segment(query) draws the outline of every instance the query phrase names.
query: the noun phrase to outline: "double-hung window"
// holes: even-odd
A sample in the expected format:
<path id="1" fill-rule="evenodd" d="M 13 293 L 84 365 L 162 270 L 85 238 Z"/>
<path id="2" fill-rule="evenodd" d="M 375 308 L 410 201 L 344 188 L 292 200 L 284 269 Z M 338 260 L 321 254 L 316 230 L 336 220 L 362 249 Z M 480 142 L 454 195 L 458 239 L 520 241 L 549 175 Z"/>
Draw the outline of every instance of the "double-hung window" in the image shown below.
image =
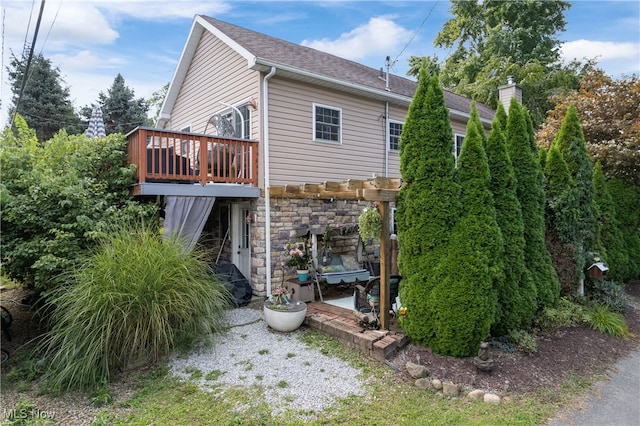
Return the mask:
<path id="1" fill-rule="evenodd" d="M 333 107 L 317 104 L 313 104 L 313 121 L 314 129 L 313 140 L 318 141 L 324 141 L 337 143 L 341 143 L 341 129 L 342 113 L 341 109 Z"/>
<path id="2" fill-rule="evenodd" d="M 399 141 L 403 126 L 402 122 L 395 121 L 389 120 L 389 151 L 399 151 Z"/>

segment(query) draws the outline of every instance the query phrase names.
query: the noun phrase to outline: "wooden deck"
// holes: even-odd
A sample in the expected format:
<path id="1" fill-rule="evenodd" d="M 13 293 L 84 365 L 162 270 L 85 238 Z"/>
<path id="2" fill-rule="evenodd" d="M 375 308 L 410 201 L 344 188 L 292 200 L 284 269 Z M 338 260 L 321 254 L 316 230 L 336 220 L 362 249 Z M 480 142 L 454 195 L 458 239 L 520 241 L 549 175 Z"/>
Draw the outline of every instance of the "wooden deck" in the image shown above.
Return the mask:
<path id="1" fill-rule="evenodd" d="M 304 324 L 311 328 L 331 336 L 343 344 L 361 351 L 373 358 L 382 361 L 389 357 L 393 352 L 406 344 L 408 340 L 404 334 L 398 331 L 390 330 L 369 330 L 359 325 L 352 310 L 339 307 L 320 302 L 308 302 L 307 307 L 307 313 Z"/>
<path id="2" fill-rule="evenodd" d="M 258 180 L 258 141 L 233 138 L 225 138 L 184 132 L 170 131 L 152 128 L 139 127 L 127 134 L 128 162 L 137 166 L 134 177 L 138 183 L 155 182 L 188 183 L 187 184 L 199 183 L 204 186 L 211 183 L 242 184 L 257 186 Z"/>

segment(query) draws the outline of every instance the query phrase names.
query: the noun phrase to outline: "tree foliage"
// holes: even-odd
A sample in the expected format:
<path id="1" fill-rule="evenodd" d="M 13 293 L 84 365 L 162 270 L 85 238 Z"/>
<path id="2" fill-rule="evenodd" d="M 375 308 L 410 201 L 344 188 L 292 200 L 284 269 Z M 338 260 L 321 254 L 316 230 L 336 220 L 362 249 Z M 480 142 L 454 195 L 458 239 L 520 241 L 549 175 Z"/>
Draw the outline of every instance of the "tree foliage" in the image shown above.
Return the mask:
<path id="1" fill-rule="evenodd" d="M 454 161 L 452 152 L 453 134 L 450 123 L 449 112 L 444 103 L 444 94 L 436 76 L 430 77 L 427 68 L 422 67 L 418 88 L 409 109 L 400 139 L 400 170 L 405 183 L 399 193 L 397 204 L 398 239 L 400 244 L 399 267 L 403 278 L 400 289 L 403 305 L 408 307 L 405 328 L 409 336 L 419 342 L 425 342 L 434 335 L 432 311 L 428 305 L 429 295 L 435 284 L 432 271 L 444 255 L 451 231 L 458 217 L 459 203 L 458 185 L 453 181 Z"/>
<path id="2" fill-rule="evenodd" d="M 19 115 L 16 120 L 17 134 L 7 129 L 2 133 L 2 149 L 0 153 L 0 164 L 3 170 L 1 227 L 2 265 L 10 277 L 42 290 L 49 290 L 61 284 L 65 280 L 60 274 L 72 267 L 95 243 L 95 239 L 112 220 L 131 217 L 151 219 L 156 209 L 152 207 L 145 207 L 132 199 L 129 190 L 132 182 L 133 168 L 125 166 L 127 157 L 126 142 L 122 136 L 109 136 L 102 139 L 88 139 L 83 135 L 70 136 L 62 130 L 42 146 Z"/>
<path id="3" fill-rule="evenodd" d="M 498 300 L 498 290 L 504 283 L 502 259 L 503 251 L 503 238 L 496 221 L 492 194 L 489 189 L 489 169 L 483 145 L 484 132 L 474 104 L 458 163 L 456 177 L 461 189 L 461 201 L 464 206 L 463 215 L 453 229 L 446 255 L 435 271 L 436 283 L 430 296 L 429 305 L 433 310 L 435 335 L 430 346 L 435 353 L 457 356 L 469 356 L 477 352 L 480 342 L 488 336 L 495 317 Z"/>
<path id="4" fill-rule="evenodd" d="M 616 212 L 616 204 L 613 199 L 609 190 L 609 184 L 606 179 L 602 170 L 600 163 L 596 163 L 594 170 L 594 197 L 598 207 L 597 227 L 595 247 L 598 254 L 607 264 L 609 268 L 608 277 L 613 280 L 623 282 L 629 279 L 631 270 L 629 260 L 629 254 L 625 245 L 625 241 Z"/>
<path id="5" fill-rule="evenodd" d="M 453 18 L 446 22 L 433 43 L 438 47 L 455 50 L 442 64 L 438 64 L 440 78 L 445 87 L 496 109 L 498 101 L 498 87 L 505 84 L 508 76 L 513 76 L 523 89 L 523 104 L 528 108 L 536 126 L 544 120 L 546 111 L 552 107 L 548 100 L 550 94 L 576 88 L 578 84 L 578 77 L 590 63 L 584 64 L 577 62 L 564 66 L 559 63 L 560 33 L 564 31 L 566 24 L 564 13 L 571 5 L 565 1 L 538 1 L 526 0 L 504 1 L 500 0 L 468 1 L 453 0 L 450 9 Z M 410 58 L 410 65 L 419 59 Z"/>
<path id="6" fill-rule="evenodd" d="M 527 121 L 526 112 L 515 98 L 511 102 L 507 122 L 507 147 L 517 178 L 516 193 L 521 205 L 523 218 L 525 245 L 525 262 L 535 284 L 539 307 L 554 306 L 559 298 L 559 283 L 548 252 L 545 245 L 544 196 L 544 177 L 538 161 L 538 155 L 532 142 L 531 125 Z"/>
<path id="7" fill-rule="evenodd" d="M 8 74 L 12 92 L 11 105 L 9 109 L 9 117 L 13 116 L 18 106 L 18 112 L 35 131 L 39 141 L 44 142 L 48 140 L 61 129 L 65 129 L 68 134 L 82 133 L 82 122 L 75 112 L 70 97 L 69 88 L 64 86 L 64 82 L 61 77 L 59 68 L 53 66 L 50 60 L 45 58 L 42 54 L 35 55 L 32 59 L 27 80 L 20 100 L 19 98 L 27 63 L 26 58 L 18 58 L 12 53 L 8 70 Z"/>
<path id="8" fill-rule="evenodd" d="M 521 329 L 528 329 L 536 309 L 536 289 L 530 274 L 525 265 L 524 252 L 525 243 L 524 236 L 524 228 L 520 203 L 516 194 L 516 176 L 509 156 L 507 152 L 506 141 L 503 129 L 506 124 L 507 117 L 503 107 L 499 104 L 487 143 L 486 153 L 490 174 L 489 188 L 493 195 L 497 223 L 500 228 L 504 242 L 504 253 L 503 257 L 504 273 L 504 278 L 498 287 L 498 306 L 494 323 L 492 327 L 492 333 L 499 336 L 507 334 L 510 330 Z"/>
<path id="9" fill-rule="evenodd" d="M 149 120 L 147 117 L 149 106 L 144 98 L 135 98 L 135 94 L 134 90 L 125 85 L 125 81 L 121 74 L 118 74 L 113 83 L 106 93 L 100 91 L 99 98 L 99 104 L 102 108 L 106 134 L 119 133 L 126 134 L 138 126 L 145 126 L 149 124 Z M 82 111 L 83 115 L 88 118 L 90 117 L 92 108 L 89 106 L 85 106 Z"/>
<path id="10" fill-rule="evenodd" d="M 570 105 L 574 105 L 580 121 L 588 151 L 594 162 L 601 162 L 605 175 L 621 178 L 640 189 L 640 76 L 634 75 L 615 80 L 605 74 L 602 69 L 592 68 L 581 78 L 579 90 L 574 90 L 567 94 L 553 96 L 552 101 L 557 106 L 548 113 L 545 123 L 536 135 L 537 143 L 542 146 L 548 147 L 555 138 L 561 127 Z"/>
<path id="11" fill-rule="evenodd" d="M 640 276 L 640 197 L 637 191 L 633 186 L 618 178 L 611 178 L 608 182 L 608 189 L 615 204 L 615 214 L 624 241 L 623 245 L 628 257 L 628 268 L 623 273 L 621 280 L 626 282 L 633 278 Z"/>

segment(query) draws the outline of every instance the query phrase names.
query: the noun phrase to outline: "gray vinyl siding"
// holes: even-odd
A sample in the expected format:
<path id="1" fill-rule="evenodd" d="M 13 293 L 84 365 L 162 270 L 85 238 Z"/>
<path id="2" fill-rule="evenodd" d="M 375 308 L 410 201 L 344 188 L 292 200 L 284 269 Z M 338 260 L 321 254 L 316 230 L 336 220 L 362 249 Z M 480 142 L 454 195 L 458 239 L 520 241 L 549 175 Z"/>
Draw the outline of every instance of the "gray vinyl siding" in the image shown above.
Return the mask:
<path id="1" fill-rule="evenodd" d="M 190 123 L 192 132 L 202 133 L 207 129 L 206 134 L 216 134 L 210 123 L 207 127 L 208 120 L 215 114 L 228 108 L 219 103 L 221 102 L 233 105 L 247 101 L 251 96 L 259 100 L 259 89 L 260 73 L 247 69 L 247 61 L 234 51 L 210 33 L 205 31 L 200 41 L 181 88 L 172 111 L 169 128 L 176 130 Z M 259 139 L 259 111 L 251 111 L 251 131 L 252 139 Z"/>

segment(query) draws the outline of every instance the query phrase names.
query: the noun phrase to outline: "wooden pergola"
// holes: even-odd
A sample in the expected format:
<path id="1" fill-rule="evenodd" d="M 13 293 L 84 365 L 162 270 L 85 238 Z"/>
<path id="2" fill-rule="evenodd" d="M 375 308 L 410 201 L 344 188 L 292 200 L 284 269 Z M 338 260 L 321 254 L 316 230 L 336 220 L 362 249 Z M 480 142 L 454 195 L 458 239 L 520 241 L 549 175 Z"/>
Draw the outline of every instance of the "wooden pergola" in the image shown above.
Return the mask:
<path id="1" fill-rule="evenodd" d="M 402 182 L 400 178 L 381 178 L 377 177 L 369 180 L 356 180 L 352 179 L 342 182 L 336 182 L 326 181 L 320 184 L 308 184 L 277 186 L 268 188 L 269 196 L 280 198 L 299 198 L 327 200 L 336 199 L 358 201 L 368 201 L 375 202 L 382 219 L 382 226 L 380 240 L 380 318 L 381 328 L 389 330 L 389 322 L 390 297 L 391 253 L 390 224 L 390 202 L 396 202 Z"/>

